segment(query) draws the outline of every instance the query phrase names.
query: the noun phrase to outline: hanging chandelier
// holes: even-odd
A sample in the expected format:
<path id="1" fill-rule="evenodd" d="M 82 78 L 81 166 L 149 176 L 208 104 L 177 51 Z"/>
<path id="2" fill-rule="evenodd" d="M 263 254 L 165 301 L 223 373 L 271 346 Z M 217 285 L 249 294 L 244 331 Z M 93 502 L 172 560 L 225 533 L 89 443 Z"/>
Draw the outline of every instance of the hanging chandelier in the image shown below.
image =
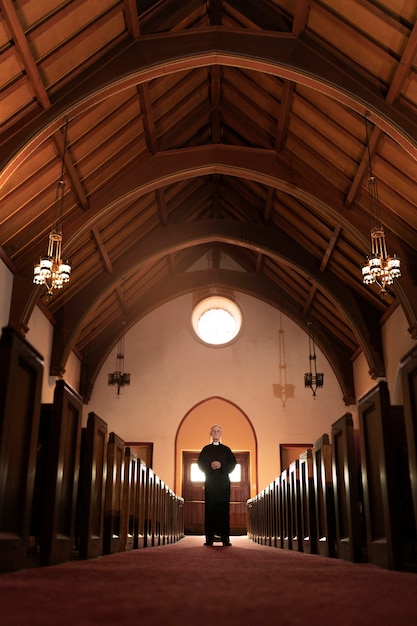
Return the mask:
<path id="1" fill-rule="evenodd" d="M 124 328 L 118 343 L 116 357 L 116 369 L 112 372 L 108 374 L 108 385 L 116 386 L 118 397 L 120 394 L 120 389 L 126 386 L 130 385 L 130 373 L 124 372 Z M 123 321 L 123 326 L 125 324 Z"/>
<path id="2" fill-rule="evenodd" d="M 384 229 L 381 222 L 377 182 L 372 170 L 367 117 L 370 114 L 366 113 L 365 118 L 366 136 L 369 168 L 368 187 L 369 204 L 371 216 L 371 254 L 361 266 L 363 283 L 366 285 L 376 284 L 380 289 L 380 293 L 383 298 L 386 295 L 388 286 L 401 276 L 400 260 L 396 255 L 390 256 L 387 251 Z"/>
<path id="3" fill-rule="evenodd" d="M 312 391 L 314 400 L 316 397 L 317 389 L 323 387 L 324 381 L 324 373 L 318 373 L 317 369 L 315 347 L 315 343 L 312 326 L 312 322 L 310 321 L 307 323 L 309 332 L 309 372 L 305 373 L 304 380 L 305 388 L 310 388 Z"/>
<path id="4" fill-rule="evenodd" d="M 49 235 L 47 255 L 40 257 L 39 263 L 35 263 L 33 271 L 33 282 L 37 285 L 45 285 L 46 287 L 48 296 L 52 297 L 54 290 L 63 288 L 61 287 L 70 280 L 71 266 L 69 260 L 63 261 L 61 257 L 62 253 L 62 228 L 65 187 L 64 175 L 65 157 L 67 145 L 67 140 L 68 118 L 65 118 L 65 124 L 64 141 L 61 165 L 61 173 L 57 184 L 52 226 Z"/>

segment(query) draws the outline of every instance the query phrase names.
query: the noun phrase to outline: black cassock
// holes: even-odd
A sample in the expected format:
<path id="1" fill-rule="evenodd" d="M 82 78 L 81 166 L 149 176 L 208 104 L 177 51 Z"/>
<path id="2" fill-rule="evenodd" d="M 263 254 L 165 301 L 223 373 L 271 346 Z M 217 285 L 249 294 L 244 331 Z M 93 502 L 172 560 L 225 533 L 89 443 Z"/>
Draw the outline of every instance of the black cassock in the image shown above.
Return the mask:
<path id="1" fill-rule="evenodd" d="M 214 540 L 215 535 L 220 535 L 222 542 L 228 542 L 230 531 L 230 484 L 229 473 L 232 472 L 236 465 L 236 459 L 230 448 L 222 444 L 209 444 L 203 448 L 199 456 L 198 463 L 199 468 L 205 475 L 205 527 L 206 541 L 211 544 Z M 211 465 L 212 461 L 220 461 L 222 467 L 217 470 L 212 470 Z"/>

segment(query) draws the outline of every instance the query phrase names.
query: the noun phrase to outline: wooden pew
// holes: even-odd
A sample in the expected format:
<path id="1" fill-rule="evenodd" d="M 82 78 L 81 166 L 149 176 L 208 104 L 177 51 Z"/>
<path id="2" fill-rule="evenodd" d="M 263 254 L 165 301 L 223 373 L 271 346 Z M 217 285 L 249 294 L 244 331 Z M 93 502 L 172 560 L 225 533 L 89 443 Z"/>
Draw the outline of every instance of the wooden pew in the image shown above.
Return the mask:
<path id="1" fill-rule="evenodd" d="M 161 545 L 165 545 L 169 543 L 168 518 L 168 494 L 169 496 L 168 488 L 165 482 L 161 480 L 161 497 L 160 506 L 161 512 L 160 516 L 161 520 L 160 535 L 160 541 Z"/>
<path id="2" fill-rule="evenodd" d="M 271 497 L 270 486 L 268 485 L 263 491 L 263 500 L 262 504 L 263 510 L 262 516 L 263 520 L 262 531 L 262 544 L 269 546 L 271 545 Z"/>
<path id="3" fill-rule="evenodd" d="M 282 547 L 285 549 L 292 549 L 292 542 L 291 529 L 292 525 L 291 518 L 289 472 L 288 469 L 284 469 L 281 474 L 281 496 L 282 518 Z"/>
<path id="4" fill-rule="evenodd" d="M 303 547 L 301 524 L 301 498 L 300 485 L 299 464 L 299 460 L 294 460 L 289 467 L 289 505 L 291 512 L 289 517 L 290 523 L 291 546 L 293 550 L 302 551 Z"/>
<path id="5" fill-rule="evenodd" d="M 275 520 L 276 527 L 275 540 L 275 546 L 278 548 L 283 548 L 283 534 L 284 530 L 283 519 L 283 505 L 282 484 L 282 480 L 281 476 L 277 476 L 274 481 L 274 492 Z"/>
<path id="6" fill-rule="evenodd" d="M 409 464 L 410 486 L 412 494 L 413 509 L 414 515 L 414 535 L 417 536 L 417 351 L 413 350 L 401 363 L 401 370 L 400 368 L 403 397 L 404 414 L 408 453 Z"/>
<path id="7" fill-rule="evenodd" d="M 247 500 L 248 518 L 248 536 L 252 541 L 256 542 L 256 530 L 255 532 L 256 524 L 256 508 L 255 504 L 256 496 Z"/>
<path id="8" fill-rule="evenodd" d="M 86 428 L 82 429 L 82 453 L 80 467 L 79 513 L 78 525 L 79 529 L 79 559 L 85 559 L 97 557 L 103 554 L 104 510 L 107 469 L 107 458 L 108 428 L 106 422 L 91 411 L 88 416 Z"/>
<path id="9" fill-rule="evenodd" d="M 268 522 L 268 545 L 276 548 L 277 525 L 276 504 L 275 499 L 276 495 L 275 486 L 275 481 L 272 481 L 267 488 L 267 500 Z"/>
<path id="10" fill-rule="evenodd" d="M 136 504 L 137 490 L 137 455 L 130 447 L 126 447 L 124 459 L 124 475 L 122 489 L 121 529 L 120 530 L 120 550 L 130 550 L 134 548 L 135 542 L 135 529 L 134 520 Z"/>
<path id="11" fill-rule="evenodd" d="M 147 506 L 147 467 L 144 461 L 138 458 L 137 465 L 137 492 L 135 502 L 134 525 L 134 548 L 141 548 L 145 547 L 146 524 Z"/>
<path id="12" fill-rule="evenodd" d="M 351 561 L 359 562 L 363 560 L 361 519 L 361 503 L 359 490 L 360 478 L 360 461 L 355 444 L 355 434 L 352 414 L 347 413 L 332 424 L 332 461 L 333 483 L 335 504 L 337 552 L 338 558 Z"/>
<path id="13" fill-rule="evenodd" d="M 104 531 L 103 540 L 103 550 L 104 554 L 116 553 L 121 551 L 121 519 L 123 492 L 124 468 L 124 441 L 112 431 L 109 436 L 107 451 L 107 475 L 105 495 Z"/>
<path id="14" fill-rule="evenodd" d="M 336 537 L 335 522 L 334 497 L 332 475 L 332 455 L 331 446 L 328 434 L 324 434 L 314 443 L 313 448 L 314 481 L 316 501 L 317 550 L 318 554 L 323 556 L 336 557 Z"/>
<path id="15" fill-rule="evenodd" d="M 82 397 L 65 382 L 62 378 L 56 382 L 53 404 L 42 404 L 41 411 L 42 432 L 46 438 L 39 444 L 46 447 L 46 475 L 42 498 L 41 530 L 39 540 L 41 565 L 52 565 L 73 559 L 75 548 L 75 524 L 77 505 L 81 434 Z"/>
<path id="16" fill-rule="evenodd" d="M 299 456 L 300 483 L 301 513 L 301 528 L 300 532 L 302 540 L 302 548 L 305 553 L 316 554 L 317 550 L 316 500 L 314 482 L 313 452 L 310 447 Z"/>
<path id="17" fill-rule="evenodd" d="M 26 565 L 31 531 L 32 509 L 37 457 L 38 430 L 39 426 L 43 369 L 43 358 L 23 337 L 10 327 L 4 327 L 0 340 L 0 377 L 2 381 L 0 388 L 0 572 L 19 570 Z M 40 532 L 39 526 L 31 532 Z"/>
<path id="18" fill-rule="evenodd" d="M 146 467 L 146 483 L 145 505 L 144 536 L 144 547 L 154 545 L 154 520 L 155 494 L 155 476 L 152 468 Z"/>
<path id="19" fill-rule="evenodd" d="M 177 541 L 184 537 L 184 499 L 181 497 L 176 495 L 174 496 L 175 504 L 174 511 L 175 517 L 174 521 L 175 535 L 175 541 Z"/>
<path id="20" fill-rule="evenodd" d="M 415 566 L 415 527 L 412 509 L 412 500 L 403 408 L 399 406 L 391 406 L 387 382 L 381 380 L 377 385 L 361 398 L 358 403 L 360 424 L 362 471 L 366 521 L 368 556 L 370 562 L 389 569 L 403 569 Z"/>
<path id="21" fill-rule="evenodd" d="M 153 488 L 154 494 L 152 504 L 153 502 L 151 517 L 151 545 L 156 546 L 161 544 L 161 480 L 159 476 L 154 473 L 153 476 Z"/>

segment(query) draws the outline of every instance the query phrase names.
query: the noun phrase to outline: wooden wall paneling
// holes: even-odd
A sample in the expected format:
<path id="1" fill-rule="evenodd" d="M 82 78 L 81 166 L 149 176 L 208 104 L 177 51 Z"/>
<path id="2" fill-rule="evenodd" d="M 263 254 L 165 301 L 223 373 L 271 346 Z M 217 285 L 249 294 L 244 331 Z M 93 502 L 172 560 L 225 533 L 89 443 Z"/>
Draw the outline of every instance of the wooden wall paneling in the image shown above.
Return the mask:
<path id="1" fill-rule="evenodd" d="M 414 513 L 414 530 L 416 536 L 417 534 L 417 352 L 414 351 L 401 362 L 401 377 L 403 397 L 405 426 L 408 452 L 409 466 L 410 483 Z"/>
<path id="2" fill-rule="evenodd" d="M 363 560 L 361 521 L 361 505 L 359 489 L 360 479 L 360 461 L 355 444 L 355 434 L 352 413 L 346 413 L 332 425 L 332 466 L 335 507 L 337 552 L 338 558 L 351 561 L 358 562 Z"/>
<path id="3" fill-rule="evenodd" d="M 79 531 L 79 558 L 84 559 L 97 557 L 103 554 L 104 518 L 104 512 L 107 466 L 108 424 L 94 413 L 90 412 L 87 419 L 87 426 L 83 429 L 82 446 L 83 451 L 80 466 Z"/>
<path id="4" fill-rule="evenodd" d="M 408 462 L 403 407 L 391 406 L 388 387 L 386 381 L 380 381 L 375 387 L 359 400 L 358 406 L 360 423 L 362 471 L 366 521 L 368 556 L 370 562 L 389 569 L 403 569 L 415 560 L 415 534 L 410 527 L 415 529 L 414 516 L 411 512 L 412 500 Z"/>
<path id="5" fill-rule="evenodd" d="M 316 498 L 314 480 L 313 451 L 310 447 L 300 455 L 300 487 L 301 509 L 301 534 L 303 547 L 303 551 L 312 554 L 317 554 L 317 533 L 316 510 Z"/>
<path id="6" fill-rule="evenodd" d="M 299 464 L 299 460 L 294 460 L 289 467 L 289 505 L 291 510 L 290 519 L 290 529 L 292 550 L 302 551 L 303 547 L 301 527 L 301 496 L 300 487 Z"/>
<path id="7" fill-rule="evenodd" d="M 107 451 L 107 473 L 105 497 L 104 531 L 103 540 L 103 550 L 104 554 L 109 554 L 121 551 L 121 518 L 123 491 L 124 469 L 124 441 L 112 431 L 109 435 Z"/>
<path id="8" fill-rule="evenodd" d="M 19 570 L 26 565 L 29 544 L 36 469 L 38 432 L 40 416 L 41 394 L 43 371 L 43 358 L 27 341 L 12 328 L 4 327 L 0 340 L 0 376 L 2 383 L 0 387 L 0 572 Z"/>
<path id="9" fill-rule="evenodd" d="M 80 453 L 82 408 L 83 404 L 81 396 L 62 379 L 56 381 L 53 404 L 42 405 L 41 412 L 41 420 L 48 424 L 46 428 L 49 432 L 47 448 L 47 472 L 43 503 L 42 520 L 42 525 L 40 537 L 40 565 L 50 565 L 72 560 L 75 552 L 75 525 L 77 506 Z"/>
<path id="10" fill-rule="evenodd" d="M 324 434 L 313 444 L 314 481 L 316 500 L 317 551 L 319 555 L 332 557 L 336 556 L 336 541 L 335 522 L 334 499 L 332 472 L 332 456 L 331 445 L 328 434 Z"/>

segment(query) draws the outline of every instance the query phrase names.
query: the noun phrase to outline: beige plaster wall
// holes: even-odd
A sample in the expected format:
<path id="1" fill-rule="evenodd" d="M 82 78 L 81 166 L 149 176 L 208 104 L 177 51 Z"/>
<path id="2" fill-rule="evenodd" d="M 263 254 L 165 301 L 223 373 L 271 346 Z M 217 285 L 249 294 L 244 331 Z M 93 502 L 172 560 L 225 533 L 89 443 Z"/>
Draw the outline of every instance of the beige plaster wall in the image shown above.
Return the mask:
<path id="1" fill-rule="evenodd" d="M 181 423 L 193 408 L 213 397 L 221 398 L 233 405 L 248 418 L 253 427 L 258 447 L 257 488 L 262 489 L 280 473 L 280 445 L 312 441 L 329 431 L 332 423 L 346 412 L 340 387 L 328 363 L 321 352 L 317 350 L 318 369 L 325 374 L 325 385 L 314 401 L 310 390 L 304 389 L 304 373 L 309 367 L 308 338 L 305 331 L 272 307 L 244 294 L 237 294 L 243 313 L 245 326 L 239 339 L 227 347 L 213 348 L 205 346 L 194 337 L 190 322 L 192 296 L 184 296 L 160 307 L 142 320 L 127 333 L 125 344 L 125 367 L 131 374 L 131 385 L 117 396 L 114 388 L 107 386 L 107 373 L 115 369 L 115 348 L 97 379 L 87 411 L 92 410 L 108 423 L 110 428 L 126 440 L 154 442 L 154 470 L 170 486 L 175 480 L 176 436 Z M 284 401 L 276 395 L 276 384 L 292 386 L 293 396 Z M 185 444 L 193 449 L 200 449 L 203 434 L 196 432 Z M 233 448 L 239 445 L 239 433 L 227 428 L 227 443 Z"/>

